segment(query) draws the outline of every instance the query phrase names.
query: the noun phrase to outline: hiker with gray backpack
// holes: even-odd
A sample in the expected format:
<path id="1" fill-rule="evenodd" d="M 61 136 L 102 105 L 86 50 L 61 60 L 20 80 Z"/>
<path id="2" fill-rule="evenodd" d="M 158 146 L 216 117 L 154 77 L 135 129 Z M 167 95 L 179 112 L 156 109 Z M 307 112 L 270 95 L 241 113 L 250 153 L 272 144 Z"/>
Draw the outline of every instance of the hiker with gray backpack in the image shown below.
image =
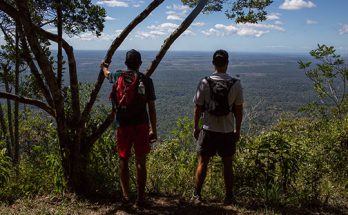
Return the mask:
<path id="1" fill-rule="evenodd" d="M 234 203 L 235 199 L 233 191 L 233 176 L 232 163 L 233 157 L 236 151 L 236 144 L 240 137 L 240 133 L 243 114 L 243 94 L 240 80 L 233 78 L 226 73 L 228 68 L 229 58 L 228 53 L 224 50 L 218 50 L 214 53 L 212 62 L 215 68 L 214 73 L 209 76 L 202 79 L 199 83 L 193 100 L 195 104 L 194 109 L 194 130 L 193 134 L 197 141 L 198 163 L 195 176 L 195 187 L 194 194 L 190 201 L 195 204 L 202 204 L 201 192 L 206 175 L 209 159 L 217 153 L 222 158 L 223 166 L 223 171 L 225 186 L 225 195 L 224 204 L 228 205 Z"/>

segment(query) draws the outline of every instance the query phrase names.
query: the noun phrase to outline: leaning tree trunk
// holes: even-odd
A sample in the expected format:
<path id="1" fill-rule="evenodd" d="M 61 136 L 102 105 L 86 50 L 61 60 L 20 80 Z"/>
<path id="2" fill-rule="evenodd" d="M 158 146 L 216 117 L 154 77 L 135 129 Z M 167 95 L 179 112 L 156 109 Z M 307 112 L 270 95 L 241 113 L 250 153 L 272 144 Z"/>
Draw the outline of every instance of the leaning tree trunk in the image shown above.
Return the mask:
<path id="1" fill-rule="evenodd" d="M 19 161 L 19 102 L 15 100 L 14 115 L 14 154 L 13 161 L 15 165 L 18 165 Z M 19 29 L 18 31 L 19 26 L 20 25 L 16 24 L 15 43 L 15 95 L 19 95 L 19 71 L 20 61 L 19 40 Z"/>

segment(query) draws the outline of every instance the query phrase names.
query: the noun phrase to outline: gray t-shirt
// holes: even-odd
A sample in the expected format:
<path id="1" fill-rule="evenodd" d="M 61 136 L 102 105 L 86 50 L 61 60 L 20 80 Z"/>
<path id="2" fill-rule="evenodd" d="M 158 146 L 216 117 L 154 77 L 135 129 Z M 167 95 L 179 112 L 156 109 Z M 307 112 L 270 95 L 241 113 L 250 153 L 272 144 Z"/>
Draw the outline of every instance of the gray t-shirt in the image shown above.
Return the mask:
<path id="1" fill-rule="evenodd" d="M 205 111 L 202 118 L 203 122 L 203 129 L 216 132 L 227 133 L 234 131 L 234 118 L 232 112 L 225 116 L 216 116 L 209 113 Z M 198 105 L 205 106 L 210 103 L 210 89 L 207 80 L 204 78 L 199 82 L 196 93 L 194 97 L 193 102 Z M 229 93 L 228 98 L 229 104 L 232 108 L 232 105 L 243 105 L 243 93 L 241 84 L 239 79 L 232 87 Z M 218 73 L 214 72 L 210 77 L 214 80 L 230 80 L 232 77 L 225 73 Z"/>

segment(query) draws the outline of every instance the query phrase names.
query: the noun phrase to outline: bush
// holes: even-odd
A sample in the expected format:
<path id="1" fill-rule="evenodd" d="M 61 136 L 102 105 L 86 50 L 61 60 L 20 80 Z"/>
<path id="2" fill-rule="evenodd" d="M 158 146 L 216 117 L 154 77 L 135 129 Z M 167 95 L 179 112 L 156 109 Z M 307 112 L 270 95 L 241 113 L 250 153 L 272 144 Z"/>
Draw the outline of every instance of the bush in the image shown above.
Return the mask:
<path id="1" fill-rule="evenodd" d="M 7 154 L 6 149 L 3 149 L 0 147 L 0 184 L 0 188 L 3 188 L 9 180 L 10 176 L 11 161 L 9 156 L 8 158 Z M 0 142 L 0 146 L 3 145 Z"/>

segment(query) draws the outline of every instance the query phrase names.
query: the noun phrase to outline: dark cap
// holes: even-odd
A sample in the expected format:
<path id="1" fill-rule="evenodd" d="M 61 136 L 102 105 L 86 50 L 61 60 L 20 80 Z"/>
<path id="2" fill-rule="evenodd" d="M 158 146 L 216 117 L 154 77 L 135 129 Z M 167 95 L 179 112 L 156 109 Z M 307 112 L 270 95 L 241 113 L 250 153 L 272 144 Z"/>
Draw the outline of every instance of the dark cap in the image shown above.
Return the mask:
<path id="1" fill-rule="evenodd" d="M 137 51 L 134 49 L 130 49 L 132 50 L 129 50 L 126 54 L 125 64 L 129 67 L 134 68 L 132 67 L 136 67 L 140 65 L 141 65 L 142 61 L 141 60 L 141 54 Z"/>
<path id="2" fill-rule="evenodd" d="M 221 49 L 219 50 L 218 50 L 214 53 L 213 58 L 213 64 L 216 66 L 220 67 L 226 65 L 228 62 L 229 55 L 228 55 L 227 51 Z"/>

